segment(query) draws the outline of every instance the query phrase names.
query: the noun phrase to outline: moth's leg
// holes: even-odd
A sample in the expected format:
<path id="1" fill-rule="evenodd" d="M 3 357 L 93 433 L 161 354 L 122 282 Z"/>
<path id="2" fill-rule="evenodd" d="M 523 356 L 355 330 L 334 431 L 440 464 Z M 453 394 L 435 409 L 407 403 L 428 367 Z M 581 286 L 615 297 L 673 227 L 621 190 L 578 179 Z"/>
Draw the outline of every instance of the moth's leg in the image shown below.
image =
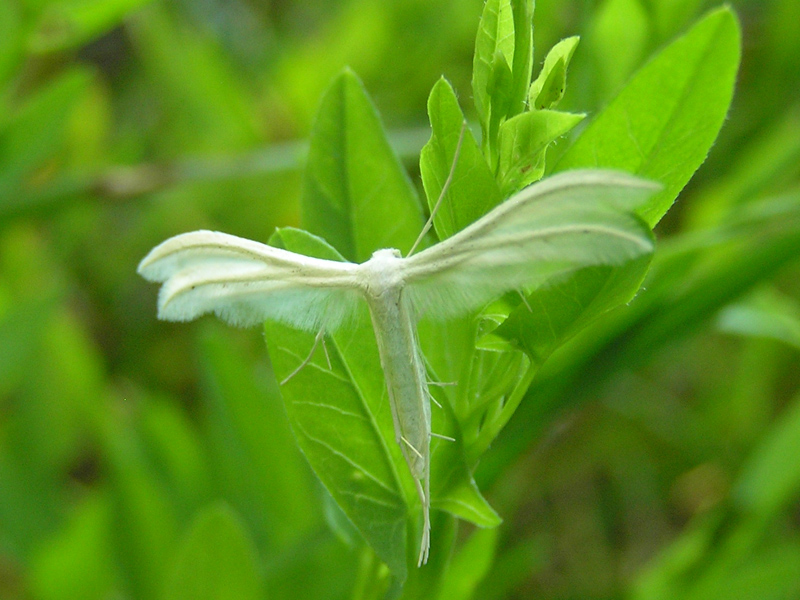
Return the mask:
<path id="1" fill-rule="evenodd" d="M 332 365 L 325 340 L 323 335 L 322 335 L 321 340 L 321 341 L 326 360 L 329 370 L 332 370 Z M 313 348 L 312 351 L 313 353 Z"/>
<path id="2" fill-rule="evenodd" d="M 419 558 L 418 559 L 418 567 L 427 562 L 430 545 L 430 512 L 429 489 L 429 473 L 426 472 L 424 480 L 424 489 L 422 483 L 415 476 L 414 480 L 423 510 L 423 529 L 421 538 Z"/>
<path id="3" fill-rule="evenodd" d="M 457 382 L 444 382 L 428 381 L 428 386 L 439 386 L 437 387 L 453 386 L 457 385 Z M 438 402 L 434 396 L 428 390 L 428 396 L 431 402 L 432 402 L 441 409 L 442 405 Z"/>
<path id="4" fill-rule="evenodd" d="M 456 442 L 455 438 L 441 434 L 433 433 L 435 432 L 430 432 L 429 436 L 434 437 L 440 439 L 446 440 L 452 442 Z"/>
<path id="5" fill-rule="evenodd" d="M 406 438 L 401 435 L 400 438 L 401 441 L 406 444 L 406 446 L 410 448 L 419 458 L 424 460 L 423 456 Z"/>
<path id="6" fill-rule="evenodd" d="M 325 349 L 326 358 L 328 358 L 328 364 L 331 369 L 331 364 L 327 352 L 324 340 L 324 330 L 320 330 L 315 337 L 313 345 L 307 357 L 303 360 L 299 366 L 280 382 L 281 387 L 289 381 L 305 367 L 311 360 L 318 344 L 319 344 L 322 339 L 323 348 Z"/>
<path id="7" fill-rule="evenodd" d="M 527 307 L 528 311 L 532 313 L 533 312 L 531 307 L 527 300 L 526 296 L 525 295 L 522 291 L 518 290 L 517 291 L 517 292 L 525 306 Z"/>

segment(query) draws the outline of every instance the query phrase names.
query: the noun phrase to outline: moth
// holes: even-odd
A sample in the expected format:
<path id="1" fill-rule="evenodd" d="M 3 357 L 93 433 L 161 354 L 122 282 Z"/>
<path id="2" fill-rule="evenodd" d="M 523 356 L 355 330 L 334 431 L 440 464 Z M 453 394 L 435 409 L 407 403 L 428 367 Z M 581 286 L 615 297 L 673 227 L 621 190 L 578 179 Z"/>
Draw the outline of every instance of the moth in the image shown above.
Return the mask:
<path id="1" fill-rule="evenodd" d="M 594 265 L 618 265 L 653 251 L 652 231 L 635 213 L 660 186 L 619 171 L 583 170 L 562 173 L 533 184 L 501 204 L 458 233 L 415 254 L 403 257 L 398 249 L 378 249 L 362 264 L 313 258 L 224 233 L 202 230 L 172 237 L 154 248 L 140 263 L 137 272 L 150 281 L 163 283 L 158 298 L 158 318 L 171 321 L 188 321 L 210 312 L 234 326 L 253 326 L 271 319 L 309 332 L 333 332 L 354 319 L 359 302 L 366 302 L 369 309 L 392 412 L 395 436 L 416 485 L 423 516 L 418 565 L 427 562 L 430 540 L 430 478 L 431 394 L 417 333 L 417 322 L 422 316 L 444 320 L 476 311 L 504 293 L 517 290 L 522 294 L 579 268 Z"/>

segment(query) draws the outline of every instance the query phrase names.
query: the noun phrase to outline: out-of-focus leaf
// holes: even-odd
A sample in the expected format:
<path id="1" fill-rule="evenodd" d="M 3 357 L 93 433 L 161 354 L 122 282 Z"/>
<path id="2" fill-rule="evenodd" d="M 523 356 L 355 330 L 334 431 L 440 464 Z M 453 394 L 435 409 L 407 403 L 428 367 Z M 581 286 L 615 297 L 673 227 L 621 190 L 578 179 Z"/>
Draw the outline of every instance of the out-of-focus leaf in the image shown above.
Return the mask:
<path id="1" fill-rule="evenodd" d="M 487 573 L 492 564 L 498 539 L 498 529 L 477 529 L 453 558 L 443 580 L 439 594 L 440 600 L 470 600 L 477 586 Z"/>
<path id="2" fill-rule="evenodd" d="M 599 7 L 595 15 L 587 38 L 599 76 L 594 79 L 600 89 L 594 92 L 604 99 L 619 90 L 633 71 L 640 63 L 644 52 L 648 46 L 650 35 L 650 25 L 647 12 L 642 5 L 642 0 L 606 0 Z"/>
<path id="3" fill-rule="evenodd" d="M 716 325 L 723 331 L 734 334 L 769 338 L 782 341 L 800 350 L 800 308 L 790 298 L 781 295 L 775 291 L 765 290 L 744 301 L 727 307 L 720 312 Z"/>
<path id="4" fill-rule="evenodd" d="M 434 219 L 434 224 L 439 240 L 446 239 L 485 214 L 502 200 L 500 191 L 482 153 L 469 128 L 465 128 L 466 121 L 452 87 L 443 77 L 433 86 L 428 101 L 428 111 L 432 129 L 431 137 L 422 150 L 420 156 L 420 170 L 430 210 L 434 209 L 451 171 L 453 175 Z M 461 137 L 461 146 L 456 160 L 456 150 Z"/>
<path id="5" fill-rule="evenodd" d="M 5 398 L 21 379 L 27 376 L 29 366 L 49 320 L 53 304 L 49 302 L 28 304 L 16 306 L 0 315 L 0 398 Z"/>
<path id="6" fill-rule="evenodd" d="M 763 440 L 755 449 L 743 468 L 733 492 L 733 498 L 741 508 L 765 519 L 780 510 L 795 498 L 800 490 L 800 462 L 795 459 L 800 453 L 800 398 L 795 398 L 793 404 L 785 410 L 774 427 L 767 431 Z"/>
<path id="7" fill-rule="evenodd" d="M 644 0 L 644 3 L 651 12 L 656 33 L 658 34 L 658 40 L 662 40 L 674 34 L 692 20 L 705 3 L 704 0 Z"/>
<path id="8" fill-rule="evenodd" d="M 114 516 L 113 521 L 113 543 L 124 550 L 119 556 L 123 579 L 127 580 L 136 597 L 149 598 L 158 598 L 177 534 L 177 521 L 175 508 L 166 490 L 157 479 L 147 463 L 140 442 L 131 431 L 124 427 L 110 415 L 105 415 L 107 420 L 105 425 L 102 448 L 111 487 Z"/>
<path id="9" fill-rule="evenodd" d="M 783 600 L 796 597 L 800 592 L 800 574 L 797 567 L 800 562 L 800 546 L 795 542 L 779 543 L 766 548 L 756 550 L 744 560 L 726 569 L 707 568 L 689 591 L 681 596 L 687 600 L 703 600 L 723 597 L 727 600 Z"/>
<path id="10" fill-rule="evenodd" d="M 228 59 L 209 36 L 180 25 L 162 3 L 152 3 L 130 17 L 126 24 L 126 30 L 148 74 L 159 89 L 158 101 L 164 111 L 165 121 L 155 140 L 169 153 L 179 151 L 183 153 L 249 148 L 263 137 L 255 116 L 256 111 L 250 91 L 239 73 L 234 70 Z"/>
<path id="11" fill-rule="evenodd" d="M 114 550 L 111 540 L 112 508 L 107 495 L 95 494 L 83 500 L 60 531 L 38 547 L 31 561 L 30 579 L 32 591 L 36 598 L 43 600 L 102 600 L 113 595 L 119 586 L 113 558 Z"/>
<path id="12" fill-rule="evenodd" d="M 665 188 L 642 209 L 642 215 L 651 226 L 656 224 L 671 206 L 678 194 L 705 158 L 724 121 L 731 100 L 740 54 L 740 31 L 735 15 L 729 8 L 721 8 L 711 12 L 639 71 L 613 101 L 587 128 L 555 166 L 555 172 L 584 167 L 600 167 L 621 169 L 660 182 Z"/>
<path id="13" fill-rule="evenodd" d="M 479 583 L 472 597 L 476 600 L 499 600 L 511 597 L 519 587 L 524 585 L 531 577 L 544 567 L 551 558 L 548 552 L 549 544 L 540 536 L 528 537 L 511 548 L 505 548 L 496 552 L 491 569 Z"/>
<path id="14" fill-rule="evenodd" d="M 264 593 L 260 565 L 255 547 L 243 523 L 230 507 L 224 504 L 212 504 L 198 513 L 180 544 L 166 579 L 165 592 L 161 597 L 165 600 L 262 600 Z"/>
<path id="15" fill-rule="evenodd" d="M 368 259 L 375 250 L 382 248 L 396 248 L 406 253 L 422 228 L 421 210 L 415 190 L 388 142 L 376 111 L 356 76 L 347 69 L 335 79 L 323 97 L 312 129 L 308 159 L 304 177 L 302 204 L 302 222 L 307 230 L 326 239 L 348 260 L 362 262 Z"/>
<path id="16" fill-rule="evenodd" d="M 755 136 L 746 140 L 744 145 L 737 146 L 736 153 L 728 157 L 729 171 L 722 177 L 701 189 L 699 194 L 685 208 L 685 229 L 705 229 L 746 213 L 745 205 L 762 203 L 765 198 L 783 193 L 800 176 L 800 112 L 792 109 L 779 117 L 768 128 L 758 131 Z"/>
<path id="17" fill-rule="evenodd" d="M 50 52 L 79 46 L 107 32 L 117 26 L 127 14 L 150 2 L 152 0 L 58 0 L 47 4 L 30 39 L 29 46 L 34 52 Z"/>
<path id="18" fill-rule="evenodd" d="M 163 479 L 169 484 L 171 493 L 179 504 L 187 510 L 191 510 L 208 497 L 211 487 L 207 463 L 201 440 L 184 413 L 179 409 L 177 404 L 164 399 L 147 401 L 143 410 L 142 419 L 142 435 L 153 456 L 155 467 L 161 471 Z"/>
<path id="19" fill-rule="evenodd" d="M 19 3 L 14 0 L 0 0 L 0 13 L 3 17 L 0 21 L 0 90 L 2 89 L 7 79 L 16 67 L 22 56 L 22 45 L 23 39 Z M 3 112 L 0 108 L 0 122 L 3 122 Z"/>
<path id="20" fill-rule="evenodd" d="M 39 187 L 47 181 L 51 174 L 47 172 L 47 159 L 52 159 L 62 147 L 70 113 L 90 82 L 91 75 L 87 70 L 76 67 L 67 71 L 32 97 L 6 123 L 0 122 L 0 216 L 17 209 L 25 190 Z"/>
<path id="21" fill-rule="evenodd" d="M 278 394 L 259 379 L 250 357 L 233 343 L 218 323 L 209 323 L 200 337 L 200 356 L 205 384 L 204 397 L 206 408 L 205 427 L 210 437 L 209 456 L 220 485 L 240 514 L 254 524 L 254 533 L 260 541 L 264 536 L 268 547 L 279 550 L 302 537 L 319 521 L 312 487 L 290 431 Z"/>

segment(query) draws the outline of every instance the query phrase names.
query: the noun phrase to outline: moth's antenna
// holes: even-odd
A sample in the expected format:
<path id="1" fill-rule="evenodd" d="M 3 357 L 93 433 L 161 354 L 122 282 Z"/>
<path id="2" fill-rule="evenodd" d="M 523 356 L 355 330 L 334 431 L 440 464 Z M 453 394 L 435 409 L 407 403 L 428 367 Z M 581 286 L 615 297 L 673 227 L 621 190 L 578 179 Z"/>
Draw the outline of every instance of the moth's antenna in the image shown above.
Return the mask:
<path id="1" fill-rule="evenodd" d="M 467 124 L 464 120 L 462 124 L 459 137 L 450 170 L 436 203 L 431 211 L 430 216 L 415 242 L 406 256 L 411 256 L 419 244 L 430 229 L 433 223 L 433 220 L 444 198 L 448 188 L 453 178 L 460 152 Z"/>

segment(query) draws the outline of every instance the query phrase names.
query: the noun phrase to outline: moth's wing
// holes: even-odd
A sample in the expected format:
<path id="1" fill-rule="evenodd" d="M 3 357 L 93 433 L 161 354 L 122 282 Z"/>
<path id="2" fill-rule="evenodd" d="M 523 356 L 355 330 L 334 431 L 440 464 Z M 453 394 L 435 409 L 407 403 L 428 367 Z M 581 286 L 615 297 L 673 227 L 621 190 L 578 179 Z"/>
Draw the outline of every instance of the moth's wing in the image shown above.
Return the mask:
<path id="1" fill-rule="evenodd" d="M 163 283 L 159 296 L 158 309 L 159 318 L 172 321 L 189 321 L 205 313 L 214 313 L 222 319 L 236 326 L 252 326 L 268 320 L 275 320 L 309 331 L 320 330 L 333 331 L 353 316 L 361 295 L 356 276 L 354 264 L 313 258 L 224 233 L 208 231 L 197 231 L 172 237 L 153 249 L 140 263 L 137 271 L 148 280 Z"/>
<path id="2" fill-rule="evenodd" d="M 506 291 L 529 290 L 553 278 L 585 266 L 606 264 L 615 265 L 653 251 L 652 231 L 632 212 L 661 188 L 657 184 L 615 171 L 583 170 L 561 173 L 528 187 L 455 235 L 405 260 L 402 273 L 406 284 L 405 292 L 418 313 L 438 317 L 452 317 L 479 308 Z"/>

